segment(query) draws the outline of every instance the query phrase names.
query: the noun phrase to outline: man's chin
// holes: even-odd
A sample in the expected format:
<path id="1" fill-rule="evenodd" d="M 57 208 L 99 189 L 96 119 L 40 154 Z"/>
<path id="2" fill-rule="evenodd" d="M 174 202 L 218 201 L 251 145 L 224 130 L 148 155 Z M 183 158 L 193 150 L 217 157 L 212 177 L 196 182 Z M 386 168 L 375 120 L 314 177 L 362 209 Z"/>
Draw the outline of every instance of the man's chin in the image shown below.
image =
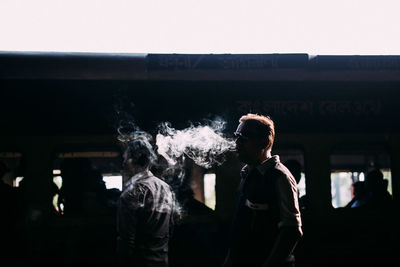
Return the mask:
<path id="1" fill-rule="evenodd" d="M 238 154 L 238 157 L 239 161 L 240 161 L 245 164 L 250 165 L 257 165 L 257 162 L 256 162 L 250 158 L 243 156 L 245 155 Z"/>

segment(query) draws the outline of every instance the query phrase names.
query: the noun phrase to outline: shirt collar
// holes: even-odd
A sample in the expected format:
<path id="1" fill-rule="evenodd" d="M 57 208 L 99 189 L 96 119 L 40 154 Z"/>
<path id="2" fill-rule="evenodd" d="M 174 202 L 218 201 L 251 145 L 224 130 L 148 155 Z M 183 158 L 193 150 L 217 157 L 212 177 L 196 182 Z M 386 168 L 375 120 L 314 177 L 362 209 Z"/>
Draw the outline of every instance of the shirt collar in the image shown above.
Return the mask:
<path id="1" fill-rule="evenodd" d="M 250 168 L 250 166 L 246 165 L 242 168 L 241 173 L 242 177 L 244 177 L 248 175 L 254 168 L 258 170 L 262 175 L 264 175 L 266 171 L 280 161 L 278 155 L 274 155 L 259 165 L 253 168 Z"/>
<path id="2" fill-rule="evenodd" d="M 140 172 L 131 177 L 125 184 L 125 188 L 129 186 L 131 184 L 141 179 L 147 178 L 154 175 L 152 173 L 150 170 L 146 170 L 141 172 Z"/>
<path id="3" fill-rule="evenodd" d="M 275 155 L 269 158 L 261 164 L 256 167 L 259 172 L 263 175 L 264 175 L 267 170 L 272 167 L 276 165 L 279 161 L 279 156 L 277 155 Z"/>

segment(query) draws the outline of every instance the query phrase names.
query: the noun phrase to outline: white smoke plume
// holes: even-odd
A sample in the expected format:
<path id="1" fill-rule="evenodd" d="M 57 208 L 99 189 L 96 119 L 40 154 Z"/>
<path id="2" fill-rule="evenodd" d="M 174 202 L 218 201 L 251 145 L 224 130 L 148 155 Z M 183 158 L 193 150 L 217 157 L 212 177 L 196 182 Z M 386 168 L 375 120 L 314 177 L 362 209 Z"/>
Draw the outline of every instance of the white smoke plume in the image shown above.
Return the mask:
<path id="1" fill-rule="evenodd" d="M 130 121 L 120 121 L 120 123 L 118 129 L 117 128 L 118 136 L 117 138 L 120 142 L 125 143 L 137 139 L 144 139 L 150 142 L 150 144 L 152 140 L 152 136 L 148 133 L 144 131 L 141 130 L 134 122 Z"/>
<path id="2" fill-rule="evenodd" d="M 196 164 L 205 168 L 210 168 L 215 165 L 221 165 L 225 160 L 224 153 L 235 150 L 235 142 L 232 140 L 224 137 L 222 132 L 225 128 L 226 122 L 218 118 L 207 125 L 192 126 L 182 130 L 177 130 L 171 127 L 167 122 L 160 125 L 160 130 L 156 137 L 157 152 L 165 158 L 171 166 L 177 164 L 177 159 L 184 155 L 192 159 Z"/>

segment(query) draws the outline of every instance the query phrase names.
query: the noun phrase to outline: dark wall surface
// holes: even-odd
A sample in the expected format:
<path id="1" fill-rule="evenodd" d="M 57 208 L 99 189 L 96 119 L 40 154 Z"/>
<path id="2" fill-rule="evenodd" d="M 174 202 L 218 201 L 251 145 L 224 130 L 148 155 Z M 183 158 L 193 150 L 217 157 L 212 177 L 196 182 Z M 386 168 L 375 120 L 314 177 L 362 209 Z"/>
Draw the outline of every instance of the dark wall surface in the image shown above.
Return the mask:
<path id="1" fill-rule="evenodd" d="M 28 206 L 33 205 L 32 198 L 49 192 L 41 183 L 51 180 L 54 151 L 79 151 L 94 147 L 100 151 L 114 143 L 120 127 L 133 124 L 155 135 L 161 122 L 170 122 L 172 127 L 179 129 L 213 120 L 219 117 L 227 122 L 226 132 L 229 136 L 235 130 L 239 117 L 249 112 L 271 115 L 276 124 L 278 136 L 277 147 L 293 149 L 292 144 L 297 144 L 304 153 L 307 193 L 316 209 L 302 212 L 304 237 L 296 249 L 297 266 L 399 266 L 397 256 L 400 233 L 398 206 L 374 210 L 332 209 L 331 204 L 329 157 L 336 145 L 375 149 L 371 144 L 383 145 L 390 156 L 394 197 L 398 198 L 400 185 L 398 177 L 400 162 L 399 124 L 400 106 L 400 61 L 398 56 L 324 56 L 310 57 L 306 54 L 288 55 L 139 55 L 31 53 L 1 53 L 0 54 L 0 151 L 12 152 L 16 148 L 26 157 L 31 185 Z M 111 212 L 104 216 L 79 218 L 52 217 L 45 221 L 35 221 L 35 214 L 25 213 L 12 233 L 6 236 L 13 240 L 9 244 L 10 258 L 22 266 L 34 263 L 58 266 L 109 266 L 115 264 L 115 213 Z M 217 204 L 226 209 L 218 211 L 213 219 L 196 218 L 181 227 L 173 242 L 172 266 L 220 266 L 226 251 L 236 185 L 239 180 L 239 168 L 237 160 L 233 160 L 217 170 Z"/>
<path id="2" fill-rule="evenodd" d="M 131 120 L 148 131 L 156 131 L 158 123 L 169 121 L 173 127 L 187 127 L 189 122 L 204 123 L 205 119 L 220 117 L 228 122 L 228 130 L 232 131 L 240 115 L 252 112 L 270 115 L 275 121 L 282 133 L 311 132 L 399 132 L 400 126 L 394 121 L 400 114 L 400 108 L 397 102 L 400 95 L 400 83 L 394 82 L 242 82 L 208 82 L 158 81 L 154 82 L 134 81 L 117 81 L 25 80 L 23 81 L 0 81 L 0 87 L 2 91 L 1 120 L 3 127 L 2 134 L 22 135 L 27 134 L 114 134 L 121 120 Z"/>

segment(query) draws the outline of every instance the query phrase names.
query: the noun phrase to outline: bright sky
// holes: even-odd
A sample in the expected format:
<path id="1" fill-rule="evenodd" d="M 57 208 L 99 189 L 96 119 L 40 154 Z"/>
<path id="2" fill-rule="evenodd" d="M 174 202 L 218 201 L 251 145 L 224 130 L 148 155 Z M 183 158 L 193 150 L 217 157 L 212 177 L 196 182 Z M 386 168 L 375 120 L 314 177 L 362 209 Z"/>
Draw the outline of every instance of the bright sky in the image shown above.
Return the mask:
<path id="1" fill-rule="evenodd" d="M 0 51 L 48 51 L 71 52 L 160 53 L 307 53 L 311 55 L 323 54 L 400 55 L 400 1 L 392 0 L 255 0 L 107 0 L 0 0 Z"/>

